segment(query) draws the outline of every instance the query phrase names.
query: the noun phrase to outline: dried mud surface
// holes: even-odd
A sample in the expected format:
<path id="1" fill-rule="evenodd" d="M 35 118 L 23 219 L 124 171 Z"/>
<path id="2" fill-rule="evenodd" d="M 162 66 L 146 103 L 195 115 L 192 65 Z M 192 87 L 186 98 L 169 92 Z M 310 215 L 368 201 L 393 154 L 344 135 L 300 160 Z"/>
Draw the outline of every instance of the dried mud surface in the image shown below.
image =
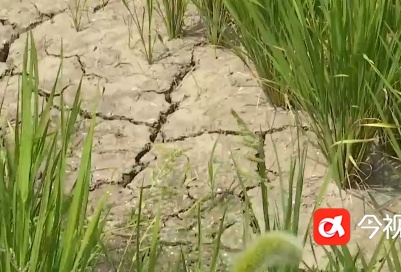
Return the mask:
<path id="1" fill-rule="evenodd" d="M 264 141 L 272 203 L 282 197 L 278 175 L 279 170 L 273 143 L 276 145 L 284 183 L 288 180 L 289 161 L 297 152 L 294 121 L 289 112 L 275 109 L 267 104 L 255 79 L 241 61 L 230 52 L 206 46 L 201 34 L 188 35 L 180 40 L 166 41 L 166 46 L 156 46 L 156 55 L 164 57 L 149 67 L 138 48 L 129 48 L 127 27 L 123 18 L 127 13 L 120 1 L 89 1 L 89 8 L 84 17 L 83 30 L 77 33 L 72 26 L 65 0 L 18 1 L 2 0 L 0 4 L 0 89 L 5 90 L 5 108 L 10 119 L 15 118 L 18 82 L 27 31 L 33 32 L 38 52 L 41 95 L 44 100 L 55 79 L 59 63 L 61 39 L 65 56 L 61 89 L 67 104 L 71 104 L 81 77 L 83 106 L 80 116 L 81 127 L 76 134 L 69 164 L 69 187 L 73 187 L 74 173 L 78 166 L 82 144 L 89 122 L 91 106 L 96 97 L 101 97 L 96 112 L 97 119 L 93 152 L 93 178 L 91 188 L 91 203 L 95 204 L 97 199 L 108 190 L 110 194 L 109 201 L 111 212 L 108 225 L 114 234 L 114 247 L 127 237 L 127 230 L 117 231 L 127 220 L 130 213 L 137 210 L 139 187 L 144 186 L 144 215 L 150 218 L 155 214 L 158 200 L 162 202 L 162 243 L 175 255 L 181 248 L 192 258 L 196 257 L 196 228 L 197 220 L 196 203 L 201 203 L 206 261 L 212 253 L 212 240 L 217 231 L 224 207 L 228 207 L 222 240 L 224 256 L 229 258 L 240 249 L 242 233 L 243 193 L 232 162 L 233 157 L 247 177 L 245 181 L 246 189 L 252 200 L 257 219 L 262 227 L 262 210 L 256 174 L 257 166 L 246 157 L 256 155 L 241 142 L 240 129 L 230 110 L 235 110 L 253 131 L 260 133 Z M 313 138 L 306 125 L 302 128 L 304 135 L 301 141 L 309 145 L 301 217 L 301 234 L 305 231 L 314 201 L 320 189 L 326 170 L 322 156 L 308 141 Z M 372 213 L 372 209 L 353 193 L 338 190 L 332 184 L 324 201 L 323 206 L 339 206 L 341 202 L 350 210 L 353 223 L 351 246 L 359 243 L 368 254 L 377 241 L 367 239 L 369 232 L 355 226 L 366 213 Z M 217 195 L 212 198 L 208 174 L 208 163 L 216 140 L 213 163 L 218 170 L 216 181 Z M 305 248 L 305 261 L 311 265 L 313 259 L 310 248 Z M 191 8 L 188 19 L 195 25 L 200 21 Z M 400 209 L 396 201 L 388 207 L 395 212 Z M 317 259 L 323 258 L 323 251 L 317 246 Z M 139 35 L 132 38 L 138 41 Z"/>

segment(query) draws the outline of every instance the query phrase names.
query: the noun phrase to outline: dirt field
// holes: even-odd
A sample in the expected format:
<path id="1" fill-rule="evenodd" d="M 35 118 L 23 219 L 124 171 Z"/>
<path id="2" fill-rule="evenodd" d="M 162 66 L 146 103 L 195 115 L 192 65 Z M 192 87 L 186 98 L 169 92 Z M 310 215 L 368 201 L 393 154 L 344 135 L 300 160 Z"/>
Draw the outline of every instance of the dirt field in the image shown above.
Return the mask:
<path id="1" fill-rule="evenodd" d="M 239 58 L 230 52 L 210 47 L 205 41 L 198 15 L 191 6 L 186 23 L 190 26 L 184 39 L 165 41 L 165 46 L 158 43 L 155 53 L 162 58 L 149 67 L 139 50 L 139 44 L 134 48 L 128 47 L 128 30 L 123 18 L 128 13 L 119 1 L 89 1 L 91 8 L 84 17 L 83 30 L 77 33 L 72 26 L 70 15 L 64 0 L 44 0 L 38 1 L 2 0 L 0 4 L 0 87 L 2 91 L 7 87 L 5 106 L 11 119 L 15 117 L 18 82 L 26 34 L 30 29 L 33 33 L 39 54 L 40 83 L 43 100 L 52 87 L 58 69 L 61 39 L 63 43 L 64 59 L 62 90 L 67 103 L 72 103 L 77 85 L 83 73 L 83 110 L 80 117 L 82 125 L 76 139 L 70 162 L 69 176 L 72 182 L 82 146 L 82 140 L 89 123 L 88 119 L 93 101 L 100 94 L 100 102 L 96 111 L 98 116 L 93 153 L 93 180 L 91 198 L 93 202 L 106 191 L 111 192 L 109 228 L 121 226 L 138 203 L 138 188 L 144 183 L 145 215 L 152 216 L 159 198 L 163 203 L 163 218 L 162 241 L 173 253 L 181 246 L 190 254 L 195 252 L 196 214 L 194 203 L 202 201 L 204 232 L 210 241 L 205 240 L 206 247 L 212 249 L 211 240 L 218 227 L 224 203 L 229 206 L 222 242 L 228 258 L 241 247 L 242 225 L 242 198 L 237 176 L 232 166 L 230 151 L 242 169 L 250 175 L 256 175 L 256 164 L 246 159 L 250 151 L 242 144 L 238 125 L 230 112 L 233 108 L 246 122 L 251 129 L 262 132 L 265 142 L 272 197 L 279 201 L 280 194 L 277 163 L 273 142 L 277 145 L 279 159 L 285 181 L 288 174 L 290 157 L 297 153 L 294 143 L 295 127 L 290 113 L 267 105 L 257 82 Z M 322 205 L 337 207 L 344 205 L 351 213 L 353 226 L 351 244 L 359 243 L 366 252 L 372 249 L 376 239 L 369 240 L 370 231 L 360 229 L 356 225 L 365 214 L 372 214 L 371 208 L 355 195 L 360 193 L 356 191 L 349 193 L 342 191 L 342 198 L 336 187 L 332 184 Z M 317 149 L 310 145 L 306 172 L 301 227 L 304 232 L 316 197 L 327 169 Z M 214 161 L 219 170 L 217 182 L 217 199 L 211 198 L 207 167 L 216 138 L 218 142 L 214 155 Z M 262 227 L 262 211 L 256 178 L 247 178 L 246 183 L 258 219 Z M 381 205 L 387 202 L 396 188 L 373 191 Z M 375 169 L 374 176 L 378 183 L 383 183 L 384 169 Z M 307 122 L 303 128 L 305 135 L 302 142 L 312 139 Z M 313 260 L 310 248 L 305 248 L 305 260 L 312 265 Z M 125 238 L 128 233 L 115 231 L 116 240 Z M 400 211 L 396 202 L 386 207 L 395 212 Z M 317 247 L 318 259 L 324 252 Z"/>

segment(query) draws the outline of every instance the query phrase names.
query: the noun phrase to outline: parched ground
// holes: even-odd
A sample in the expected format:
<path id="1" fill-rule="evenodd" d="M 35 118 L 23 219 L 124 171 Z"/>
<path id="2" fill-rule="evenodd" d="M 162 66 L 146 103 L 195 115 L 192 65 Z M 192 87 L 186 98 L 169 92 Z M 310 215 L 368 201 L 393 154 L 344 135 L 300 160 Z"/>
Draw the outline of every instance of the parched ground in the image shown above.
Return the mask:
<path id="1" fill-rule="evenodd" d="M 199 22 L 199 17 L 191 5 L 187 20 L 189 27 L 184 39 L 156 43 L 155 55 L 161 59 L 149 66 L 140 51 L 140 44 L 133 46 L 139 39 L 138 33 L 132 31 L 131 49 L 128 43 L 128 29 L 124 19 L 128 13 L 120 1 L 91 0 L 83 18 L 83 29 L 78 32 L 73 28 L 69 11 L 64 0 L 21 1 L 2 0 L 0 4 L 0 90 L 6 89 L 5 105 L 10 119 L 14 118 L 17 101 L 18 80 L 27 31 L 32 31 L 36 42 L 39 60 L 41 94 L 43 100 L 52 87 L 60 61 L 60 46 L 62 41 L 64 58 L 63 76 L 60 88 L 67 103 L 72 103 L 79 80 L 83 75 L 81 124 L 69 163 L 71 183 L 79 162 L 80 152 L 88 125 L 93 102 L 99 97 L 93 155 L 93 179 L 91 189 L 92 204 L 103 194 L 109 191 L 111 211 L 109 225 L 116 246 L 131 234 L 123 227 L 131 213 L 137 211 L 139 188 L 144 187 L 143 215 L 151 218 L 156 213 L 157 205 L 161 202 L 163 226 L 161 236 L 162 243 L 174 256 L 182 247 L 190 259 L 196 257 L 197 227 L 197 203 L 201 205 L 204 252 L 204 260 L 210 260 L 212 245 L 224 208 L 228 207 L 222 240 L 223 257 L 229 260 L 241 247 L 243 220 L 243 193 L 233 163 L 233 158 L 239 166 L 259 224 L 263 226 L 260 193 L 256 176 L 257 165 L 247 158 L 255 156 L 255 152 L 244 145 L 239 126 L 230 111 L 235 110 L 251 129 L 263 137 L 272 203 L 288 196 L 281 191 L 278 173 L 280 164 L 284 183 L 289 180 L 289 162 L 297 152 L 294 120 L 289 112 L 275 109 L 267 104 L 257 82 L 244 64 L 230 51 L 213 48 L 206 44 L 202 31 L 195 29 Z M 356 196 L 360 192 L 340 192 L 331 184 L 322 206 L 344 206 L 350 210 L 353 224 L 351 247 L 359 243 L 368 254 L 376 242 L 367 238 L 371 233 L 356 226 L 365 214 L 373 213 L 371 208 Z M 301 218 L 301 234 L 305 232 L 315 200 L 323 183 L 326 167 L 320 153 L 309 144 Z M 396 202 L 388 202 L 390 188 L 384 193 L 375 191 L 381 204 L 395 212 L 400 211 Z M 214 186 L 216 194 L 212 194 L 208 170 L 210 160 L 217 172 Z M 306 144 L 313 138 L 306 123 L 301 129 L 304 134 L 300 141 Z M 313 259 L 310 248 L 305 248 L 305 261 L 312 265 Z M 386 173 L 379 169 L 372 173 L 380 183 Z M 319 260 L 324 252 L 318 246 L 315 251 Z M 161 33 L 164 38 L 165 30 L 161 27 Z"/>

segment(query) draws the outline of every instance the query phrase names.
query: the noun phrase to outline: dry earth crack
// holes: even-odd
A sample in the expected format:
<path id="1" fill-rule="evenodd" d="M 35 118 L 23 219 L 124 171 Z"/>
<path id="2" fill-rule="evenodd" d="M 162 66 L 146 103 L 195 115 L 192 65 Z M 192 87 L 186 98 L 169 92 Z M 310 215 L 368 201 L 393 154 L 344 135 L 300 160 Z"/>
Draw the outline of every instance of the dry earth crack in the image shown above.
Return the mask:
<path id="1" fill-rule="evenodd" d="M 186 135 L 178 136 L 180 137 L 164 139 L 163 143 L 164 142 L 177 142 L 186 140 L 186 139 L 198 137 L 207 134 L 216 134 L 227 135 L 240 136 L 244 135 L 244 133 L 240 131 L 232 130 L 224 130 L 222 129 L 210 130 L 204 129 L 206 130 L 203 130 Z M 294 127 L 290 125 L 286 125 L 280 127 L 268 129 L 269 130 L 256 131 L 252 132 L 257 135 L 261 135 L 264 137 L 267 135 L 273 134 L 279 132 L 281 132 L 289 128 Z M 301 128 L 303 131 L 307 131 L 310 129 L 306 126 L 302 126 Z"/>
<path id="2" fill-rule="evenodd" d="M 60 10 L 47 13 L 41 12 L 35 3 L 32 3 L 39 16 L 36 21 L 30 23 L 27 27 L 19 28 L 17 24 L 12 22 L 8 19 L 0 18 L 0 23 L 3 25 L 9 25 L 13 28 L 14 32 L 11 37 L 8 41 L 3 42 L 2 46 L 0 49 L 0 62 L 6 62 L 8 58 L 10 48 L 13 43 L 23 34 L 32 30 L 38 26 L 50 20 L 53 20 L 54 17 L 67 11 L 68 11 L 68 7 Z M 93 7 L 92 8 L 92 13 L 95 13 L 105 8 L 108 4 L 110 0 L 107 0 Z"/>
<path id="3" fill-rule="evenodd" d="M 182 101 L 177 102 L 173 102 L 171 98 L 171 94 L 178 89 L 181 83 L 188 74 L 196 69 L 196 64 L 194 60 L 194 48 L 192 51 L 191 61 L 187 64 L 181 67 L 177 75 L 176 74 L 171 82 L 170 86 L 164 93 L 165 97 L 165 101 L 170 104 L 167 110 L 160 113 L 158 119 L 152 126 L 152 131 L 149 137 L 150 142 L 145 145 L 135 158 L 136 165 L 134 165 L 131 171 L 127 173 L 123 174 L 121 185 L 124 187 L 133 181 L 135 177 L 147 167 L 149 163 L 142 163 L 141 159 L 150 151 L 158 136 L 161 132 L 163 126 L 166 122 L 169 116 L 178 110 L 179 106 Z"/>
<path id="4" fill-rule="evenodd" d="M 48 14 L 42 13 L 37 9 L 36 5 L 34 5 L 39 14 L 39 20 L 35 21 L 31 23 L 26 27 L 24 28 L 20 28 L 15 24 L 7 20 L 2 20 L 3 24 L 7 24 L 12 26 L 15 31 L 11 36 L 11 38 L 3 43 L 3 47 L 0 50 L 0 62 L 6 62 L 8 58 L 9 52 L 9 50 L 12 44 L 23 34 L 32 30 L 43 23 L 53 19 L 56 15 L 60 14 L 66 11 L 68 9 L 65 9 L 54 12 Z"/>
<path id="5" fill-rule="evenodd" d="M 81 72 L 82 72 L 84 78 L 85 77 L 89 77 L 91 76 L 96 77 L 100 79 L 104 79 L 106 83 L 109 81 L 107 78 L 102 76 L 95 73 L 87 73 L 86 70 L 86 66 L 80 55 L 76 54 L 72 55 L 63 55 L 63 56 L 59 54 L 51 53 L 48 50 L 48 48 L 45 48 L 44 51 L 47 56 L 62 59 L 62 58 L 65 59 L 75 58 L 78 63 L 79 63 Z M 104 89 L 103 92 L 104 94 Z"/>

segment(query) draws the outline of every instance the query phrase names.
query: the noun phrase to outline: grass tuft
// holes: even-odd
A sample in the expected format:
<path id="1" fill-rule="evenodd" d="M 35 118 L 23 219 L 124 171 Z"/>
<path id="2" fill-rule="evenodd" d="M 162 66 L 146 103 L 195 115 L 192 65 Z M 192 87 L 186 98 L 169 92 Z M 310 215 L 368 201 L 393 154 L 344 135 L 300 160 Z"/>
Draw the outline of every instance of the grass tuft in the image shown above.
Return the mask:
<path id="1" fill-rule="evenodd" d="M 209 42 L 213 45 L 223 45 L 227 35 L 227 33 L 230 28 L 230 24 L 231 20 L 222 0 L 192 0 L 198 9 L 205 25 Z"/>
<path id="2" fill-rule="evenodd" d="M 156 3 L 156 10 L 162 18 L 167 30 L 169 39 L 173 39 L 178 38 L 182 35 L 183 31 L 184 21 L 186 10 L 187 10 L 188 0 L 158 0 Z"/>
<path id="3" fill-rule="evenodd" d="M 148 64 L 153 64 L 154 60 L 154 47 L 157 37 L 153 28 L 153 22 L 154 0 L 145 0 L 145 6 L 142 6 L 141 1 L 133 0 L 121 0 L 123 4 L 126 8 L 128 12 L 128 15 L 125 20 L 128 28 L 129 34 L 129 40 L 128 44 L 130 48 L 131 40 L 133 38 L 132 31 L 132 24 L 133 22 L 139 34 L 140 38 L 140 42 L 142 46 L 142 52 Z"/>
<path id="4" fill-rule="evenodd" d="M 281 33 L 281 28 L 276 17 L 272 14 L 277 8 L 277 1 L 264 1 L 263 6 L 262 3 L 256 4 L 251 1 L 222 0 L 235 23 L 236 37 L 234 43 L 230 46 L 233 50 L 243 61 L 246 64 L 252 63 L 254 68 L 248 67 L 251 71 L 255 70 L 260 80 L 260 84 L 267 100 L 275 107 L 287 108 L 289 103 L 288 99 L 287 88 L 285 82 L 276 82 L 278 74 L 275 70 L 271 60 L 266 54 L 266 50 L 270 50 L 270 45 L 259 31 L 268 31 L 272 35 Z M 260 23 L 266 24 L 263 27 L 259 26 Z"/>
<path id="5" fill-rule="evenodd" d="M 85 12 L 87 12 L 87 1 L 89 0 L 66 0 L 68 1 L 67 3 L 68 7 L 71 17 L 73 25 L 76 31 L 78 32 L 82 30 L 82 16 L 83 18 Z"/>

